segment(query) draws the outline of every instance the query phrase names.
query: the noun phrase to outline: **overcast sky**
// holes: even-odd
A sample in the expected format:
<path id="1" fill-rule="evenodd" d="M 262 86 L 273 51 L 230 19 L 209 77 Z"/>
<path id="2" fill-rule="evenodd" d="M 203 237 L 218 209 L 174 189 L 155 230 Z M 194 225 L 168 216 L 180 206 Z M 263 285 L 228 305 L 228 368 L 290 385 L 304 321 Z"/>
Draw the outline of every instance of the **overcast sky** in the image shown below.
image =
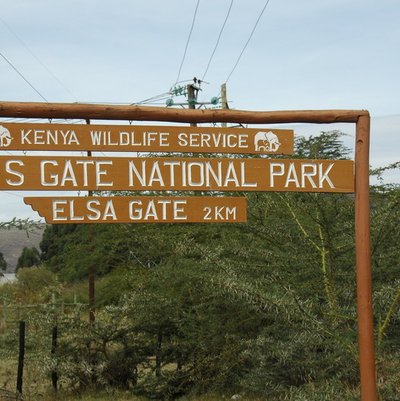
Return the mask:
<path id="1" fill-rule="evenodd" d="M 10 1 L 2 0 L 0 20 L 0 67 L 1 99 L 5 101 L 90 102 L 111 103 L 133 103 L 168 92 L 177 81 L 185 81 L 196 77 L 205 80 L 199 100 L 207 102 L 219 95 L 220 85 L 227 81 L 230 108 L 253 110 L 326 109 L 368 109 L 372 116 L 371 164 L 375 167 L 400 160 L 400 109 L 398 97 L 400 92 L 399 70 L 400 60 L 400 0 L 270 0 L 249 43 L 235 69 L 235 64 L 265 4 L 265 0 L 234 0 L 220 41 L 205 76 L 206 69 L 232 0 L 200 0 L 185 59 L 183 55 L 198 0 L 145 0 L 20 0 Z M 23 193 L 4 193 L 0 193 L 0 221 L 15 216 L 23 217 L 34 216 L 22 200 Z M 329 126 L 295 125 L 295 134 L 317 134 L 320 130 L 341 129 L 352 136 L 355 131 L 352 125 Z M 395 172 L 387 178 L 400 182 Z M 164 105 L 165 99 L 150 104 Z M 176 97 L 175 102 L 183 101 L 183 97 Z"/>

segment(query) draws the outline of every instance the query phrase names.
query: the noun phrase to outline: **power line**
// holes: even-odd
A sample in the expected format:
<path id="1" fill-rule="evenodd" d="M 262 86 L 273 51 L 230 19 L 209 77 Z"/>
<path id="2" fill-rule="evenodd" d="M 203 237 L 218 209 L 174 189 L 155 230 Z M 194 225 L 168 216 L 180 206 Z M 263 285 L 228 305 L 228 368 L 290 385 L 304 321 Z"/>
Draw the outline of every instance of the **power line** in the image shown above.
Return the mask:
<path id="1" fill-rule="evenodd" d="M 47 103 L 48 103 L 47 99 L 40 93 L 18 69 L 6 58 L 4 54 L 0 52 L 0 55 L 11 67 L 29 86 Z"/>
<path id="2" fill-rule="evenodd" d="M 14 154 L 7 150 L 5 150 L 6 153 L 12 156 L 16 156 Z"/>
<path id="3" fill-rule="evenodd" d="M 252 37 L 263 14 L 270 1 L 271 0 L 267 0 L 257 19 L 255 24 L 251 32 L 249 37 L 244 46 L 233 68 L 225 81 L 225 83 L 227 83 L 238 65 L 243 54 L 252 38 Z"/>
<path id="4" fill-rule="evenodd" d="M 142 104 L 151 102 L 157 100 L 161 100 L 167 97 L 167 95 L 170 95 L 170 91 L 157 95 L 149 98 L 148 98 L 138 102 L 131 103 L 130 105 Z"/>
<path id="5" fill-rule="evenodd" d="M 188 37 L 186 43 L 184 52 L 181 63 L 179 69 L 177 77 L 175 83 L 176 84 L 179 80 L 182 68 L 185 60 L 188 47 L 190 41 L 194 26 L 200 1 L 201 0 L 197 0 L 197 2 L 195 10 L 193 17 L 191 26 Z"/>
<path id="6" fill-rule="evenodd" d="M 203 82 L 207 73 L 218 46 L 223 32 L 228 19 L 233 5 L 233 1 L 235 0 L 231 0 L 230 6 L 229 7 L 224 21 L 220 31 L 214 48 L 209 60 L 205 71 L 202 78 Z"/>
<path id="7" fill-rule="evenodd" d="M 6 194 L 14 196 L 20 198 L 24 198 L 24 196 L 20 195 L 19 194 L 7 191 L 3 191 L 5 190 L 1 191 L 2 193 L 6 193 Z"/>
<path id="8" fill-rule="evenodd" d="M 13 30 L 0 16 L 0 20 L 3 24 L 10 32 L 21 44 L 31 55 L 52 77 L 55 81 L 57 81 L 60 86 L 66 91 L 76 100 L 77 100 L 76 96 L 65 86 L 49 68 L 38 58 L 26 44 Z"/>

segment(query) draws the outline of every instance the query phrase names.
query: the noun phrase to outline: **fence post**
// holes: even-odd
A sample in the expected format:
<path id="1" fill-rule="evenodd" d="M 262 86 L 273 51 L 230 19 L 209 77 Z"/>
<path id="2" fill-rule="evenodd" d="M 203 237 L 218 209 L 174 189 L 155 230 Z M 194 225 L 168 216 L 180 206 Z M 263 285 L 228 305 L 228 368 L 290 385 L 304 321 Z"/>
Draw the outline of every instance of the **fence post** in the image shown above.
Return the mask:
<path id="1" fill-rule="evenodd" d="M 5 329 L 7 324 L 7 312 L 6 308 L 7 308 L 6 300 L 4 298 L 3 302 L 2 315 L 2 320 L 0 325 L 0 329 Z"/>
<path id="2" fill-rule="evenodd" d="M 54 326 L 52 329 L 52 337 L 51 354 L 54 359 L 56 351 L 57 346 L 58 330 L 58 326 Z M 55 393 L 56 391 L 57 393 L 58 376 L 57 369 L 58 368 L 54 367 L 51 373 L 52 386 Z"/>
<path id="3" fill-rule="evenodd" d="M 25 358 L 25 321 L 20 321 L 19 324 L 19 356 L 18 361 L 17 382 L 17 393 L 22 394 L 23 382 L 24 356 Z"/>

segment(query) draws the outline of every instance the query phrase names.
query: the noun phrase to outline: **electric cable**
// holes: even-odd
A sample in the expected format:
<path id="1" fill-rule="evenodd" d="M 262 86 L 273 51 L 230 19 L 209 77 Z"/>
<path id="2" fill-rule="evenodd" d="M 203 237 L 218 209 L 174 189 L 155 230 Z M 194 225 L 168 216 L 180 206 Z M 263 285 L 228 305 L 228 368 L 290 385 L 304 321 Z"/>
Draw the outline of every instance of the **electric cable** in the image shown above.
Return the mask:
<path id="1" fill-rule="evenodd" d="M 15 157 L 17 155 L 15 155 L 9 151 L 7 150 L 4 151 L 11 156 Z"/>
<path id="2" fill-rule="evenodd" d="M 177 77 L 175 81 L 175 85 L 179 80 L 180 76 L 183 65 L 185 60 L 188 47 L 190 41 L 194 26 L 199 6 L 200 0 L 197 0 L 197 2 L 195 10 L 193 17 L 191 26 L 188 37 L 186 43 L 183 56 L 180 65 Z"/>
<path id="3" fill-rule="evenodd" d="M 171 97 L 171 95 L 163 97 L 153 100 L 153 101 L 146 102 L 146 104 L 153 104 L 157 102 L 164 101 L 162 100 L 170 99 Z"/>
<path id="4" fill-rule="evenodd" d="M 49 103 L 47 99 L 33 86 L 30 82 L 6 57 L 1 51 L 0 54 L 0 55 L 11 67 L 29 86 L 47 103 Z"/>
<path id="5" fill-rule="evenodd" d="M 240 61 L 243 54 L 251 40 L 259 22 L 260 21 L 263 14 L 270 1 L 271 0 L 267 0 L 257 19 L 248 39 L 245 44 L 234 65 L 234 66 L 225 81 L 226 84 L 228 82 L 233 73 L 237 67 Z"/>
<path id="6" fill-rule="evenodd" d="M 0 16 L 0 20 L 3 24 L 9 31 L 20 43 L 30 54 L 52 77 L 55 81 L 77 101 L 77 99 L 75 95 L 66 87 L 52 71 L 38 58 L 26 44 L 13 30 Z"/>
<path id="7" fill-rule="evenodd" d="M 130 103 L 130 105 L 132 105 L 148 103 L 154 100 L 161 100 L 165 98 L 166 98 L 167 95 L 170 95 L 170 91 L 169 91 L 158 95 L 148 98 L 138 102 Z"/>
<path id="8" fill-rule="evenodd" d="M 3 191 L 5 190 L 1 191 L 3 193 L 14 196 L 20 198 L 24 198 L 24 196 L 17 193 L 12 192 L 8 191 Z"/>
<path id="9" fill-rule="evenodd" d="M 212 60 L 218 47 L 221 37 L 228 19 L 233 5 L 234 0 L 231 0 L 226 16 L 219 33 L 215 46 L 210 57 L 206 68 L 202 78 L 202 80 L 203 82 L 208 71 Z"/>

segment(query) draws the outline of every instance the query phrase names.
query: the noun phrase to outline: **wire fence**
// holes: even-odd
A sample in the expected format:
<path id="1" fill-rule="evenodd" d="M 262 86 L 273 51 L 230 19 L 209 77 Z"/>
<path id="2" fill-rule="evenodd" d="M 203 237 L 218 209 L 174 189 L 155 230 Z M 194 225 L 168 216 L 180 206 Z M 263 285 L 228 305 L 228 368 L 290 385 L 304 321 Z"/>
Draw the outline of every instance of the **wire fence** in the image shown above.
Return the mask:
<path id="1" fill-rule="evenodd" d="M 57 300 L 53 297 L 52 301 L 47 303 L 25 304 L 13 304 L 3 300 L 0 306 L 0 400 L 23 400 L 22 394 L 30 399 L 29 392 L 38 393 L 51 386 L 55 392 L 59 386 L 58 374 L 56 367 L 52 367 L 57 350 L 59 331 L 65 336 L 69 336 L 77 322 L 82 322 L 87 318 L 88 304 L 78 302 L 75 298 L 74 302 L 65 302 Z"/>

